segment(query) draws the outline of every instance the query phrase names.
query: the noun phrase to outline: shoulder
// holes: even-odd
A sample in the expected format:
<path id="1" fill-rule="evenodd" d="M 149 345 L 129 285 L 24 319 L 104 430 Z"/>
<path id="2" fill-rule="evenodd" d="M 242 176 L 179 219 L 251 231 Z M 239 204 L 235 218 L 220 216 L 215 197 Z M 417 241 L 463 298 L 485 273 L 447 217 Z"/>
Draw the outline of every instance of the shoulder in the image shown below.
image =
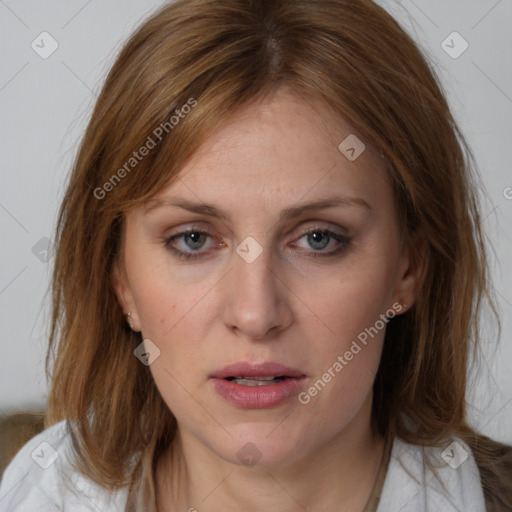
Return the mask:
<path id="1" fill-rule="evenodd" d="M 471 450 L 467 444 L 457 437 L 453 437 L 442 447 L 433 447 L 410 444 L 396 438 L 393 444 L 391 456 L 377 512 L 389 512 L 399 510 L 403 512 L 432 512 L 440 510 L 444 512 L 455 512 L 461 510 L 468 512 L 486 512 L 482 485 L 478 468 Z"/>
<path id="2" fill-rule="evenodd" d="M 74 452 L 67 422 L 63 421 L 48 428 L 27 442 L 16 455 L 4 472 L 0 487 L 0 512 L 23 512 L 34 511 L 45 512 L 67 510 L 85 512 L 101 510 L 105 512 L 119 512 L 125 509 L 127 492 L 111 493 L 76 471 L 71 464 Z"/>

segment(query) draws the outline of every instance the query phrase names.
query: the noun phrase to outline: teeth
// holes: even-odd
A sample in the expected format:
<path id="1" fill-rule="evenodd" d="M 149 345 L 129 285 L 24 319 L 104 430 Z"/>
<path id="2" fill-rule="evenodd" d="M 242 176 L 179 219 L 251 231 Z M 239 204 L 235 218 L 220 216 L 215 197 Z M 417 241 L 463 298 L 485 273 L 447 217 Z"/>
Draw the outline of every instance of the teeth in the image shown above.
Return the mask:
<path id="1" fill-rule="evenodd" d="M 237 379 L 241 379 L 258 380 L 272 380 L 277 377 L 273 376 L 264 376 L 252 378 L 248 378 L 244 376 L 238 376 L 233 378 Z"/>
<path id="2" fill-rule="evenodd" d="M 277 377 L 266 377 L 264 378 L 249 379 L 245 378 L 235 378 L 233 381 L 237 384 L 250 387 L 262 386 L 274 384 L 284 379 Z"/>

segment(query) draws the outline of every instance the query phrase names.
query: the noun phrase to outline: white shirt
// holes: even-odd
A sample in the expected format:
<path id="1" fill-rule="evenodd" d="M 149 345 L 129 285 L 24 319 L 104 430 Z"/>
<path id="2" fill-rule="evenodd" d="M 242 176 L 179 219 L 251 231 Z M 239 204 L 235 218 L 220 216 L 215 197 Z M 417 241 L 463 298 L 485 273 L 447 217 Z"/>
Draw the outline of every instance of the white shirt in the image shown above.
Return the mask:
<path id="1" fill-rule="evenodd" d="M 0 512 L 125 512 L 128 494 L 126 487 L 117 492 L 109 492 L 71 468 L 70 459 L 73 453 L 71 439 L 66 427 L 66 422 L 62 421 L 45 430 L 30 440 L 17 454 L 5 471 L 0 486 Z M 398 439 L 394 440 L 389 464 L 377 512 L 486 512 L 479 472 L 469 447 L 458 438 L 453 438 L 452 443 L 445 450 L 408 444 Z M 443 492 L 441 485 L 424 464 L 427 453 L 431 454 L 434 461 L 439 463 L 438 475 L 448 492 Z"/>

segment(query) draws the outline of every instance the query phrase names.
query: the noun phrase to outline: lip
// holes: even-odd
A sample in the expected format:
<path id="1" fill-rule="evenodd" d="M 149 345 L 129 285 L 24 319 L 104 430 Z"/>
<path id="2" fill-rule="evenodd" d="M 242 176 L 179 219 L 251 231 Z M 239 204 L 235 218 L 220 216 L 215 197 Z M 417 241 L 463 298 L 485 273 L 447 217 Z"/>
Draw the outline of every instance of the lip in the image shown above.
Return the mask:
<path id="1" fill-rule="evenodd" d="M 230 403 L 238 407 L 248 409 L 256 409 L 274 407 L 297 395 L 307 375 L 299 370 L 274 362 L 268 362 L 257 364 L 241 362 L 231 364 L 212 374 L 210 378 L 217 393 Z M 226 380 L 227 377 L 236 377 L 238 376 L 252 378 L 257 377 L 280 376 L 286 376 L 287 378 L 277 383 L 268 385 L 251 387 L 240 385 L 233 381 Z"/>
<path id="2" fill-rule="evenodd" d="M 224 379 L 228 377 L 238 377 L 236 376 L 252 377 L 283 376 L 296 378 L 305 377 L 305 374 L 298 369 L 292 368 L 276 362 L 253 363 L 243 362 L 237 362 L 228 365 L 212 374 L 210 378 Z"/>

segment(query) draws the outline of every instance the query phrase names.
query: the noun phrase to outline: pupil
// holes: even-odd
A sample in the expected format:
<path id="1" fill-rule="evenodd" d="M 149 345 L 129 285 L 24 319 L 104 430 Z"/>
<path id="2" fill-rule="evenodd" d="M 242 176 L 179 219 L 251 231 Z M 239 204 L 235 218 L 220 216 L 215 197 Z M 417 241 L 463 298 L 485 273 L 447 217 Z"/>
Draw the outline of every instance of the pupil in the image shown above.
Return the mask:
<path id="1" fill-rule="evenodd" d="M 320 249 L 324 248 L 328 243 L 329 239 L 330 238 L 323 233 L 319 231 L 315 231 L 317 232 L 313 232 L 310 236 L 312 240 L 313 239 L 312 247 Z M 322 244 L 322 240 L 323 238 L 324 242 Z"/>
<path id="2" fill-rule="evenodd" d="M 201 238 L 205 236 L 201 233 L 195 232 L 187 234 L 187 240 L 192 240 L 192 244 L 186 244 L 190 246 L 189 247 L 198 249 L 204 242 L 205 241 Z"/>

